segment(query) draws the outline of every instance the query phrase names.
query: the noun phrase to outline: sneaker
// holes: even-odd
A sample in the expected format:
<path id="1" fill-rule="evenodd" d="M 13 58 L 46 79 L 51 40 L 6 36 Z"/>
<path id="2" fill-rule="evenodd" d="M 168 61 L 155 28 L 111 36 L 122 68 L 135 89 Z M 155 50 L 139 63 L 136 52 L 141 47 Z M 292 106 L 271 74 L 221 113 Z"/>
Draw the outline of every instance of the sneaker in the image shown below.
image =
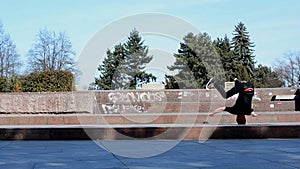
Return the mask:
<path id="1" fill-rule="evenodd" d="M 206 85 L 206 90 L 209 90 L 210 85 L 214 84 L 215 82 L 214 78 L 211 78 Z"/>
<path id="2" fill-rule="evenodd" d="M 241 82 L 236 78 L 234 78 L 235 87 L 236 86 Z"/>

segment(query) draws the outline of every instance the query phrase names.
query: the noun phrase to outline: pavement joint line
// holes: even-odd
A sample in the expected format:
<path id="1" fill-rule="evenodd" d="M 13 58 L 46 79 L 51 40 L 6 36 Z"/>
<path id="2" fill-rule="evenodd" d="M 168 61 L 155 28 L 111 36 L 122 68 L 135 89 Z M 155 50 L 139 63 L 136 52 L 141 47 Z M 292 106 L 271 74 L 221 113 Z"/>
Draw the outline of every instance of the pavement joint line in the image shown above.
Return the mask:
<path id="1" fill-rule="evenodd" d="M 97 143 L 99 143 L 104 147 L 107 152 L 108 152 L 118 161 L 125 167 L 127 168 L 125 169 L 129 169 L 129 168 L 126 164 L 126 163 L 122 161 L 119 157 L 112 152 L 111 152 L 109 148 L 108 148 L 103 144 L 102 144 L 101 140 L 100 142 Z"/>
<path id="2" fill-rule="evenodd" d="M 65 113 L 55 114 L 41 114 L 35 113 L 25 114 L 19 113 L 13 114 L 0 114 L 0 117 L 24 117 L 32 116 L 37 117 L 47 117 L 66 116 L 105 116 L 103 117 L 110 116 L 153 116 L 158 115 L 162 116 L 177 115 L 207 115 L 211 112 L 179 112 L 169 113 L 165 113 L 161 112 L 163 113 L 128 113 L 108 114 L 104 114 L 84 113 L 76 113 L 68 114 L 70 113 L 63 114 Z M 276 111 L 272 112 L 255 112 L 259 115 L 269 115 L 288 114 L 300 114 L 300 112 L 298 111 Z M 222 112 L 224 113 L 221 113 L 217 116 L 224 115 L 232 115 L 226 112 Z"/>
<path id="3" fill-rule="evenodd" d="M 173 123 L 169 124 L 163 123 L 165 124 L 108 124 L 96 125 L 98 124 L 92 125 L 94 124 L 88 125 L 0 125 L 0 129 L 3 128 L 8 129 L 21 128 L 19 129 L 26 128 L 139 128 L 156 127 L 167 128 L 174 127 L 172 128 L 181 127 L 265 127 L 280 126 L 284 127 L 293 126 L 300 126 L 300 122 L 296 122 L 292 123 L 249 123 L 245 125 L 231 124 L 175 124 Z"/>

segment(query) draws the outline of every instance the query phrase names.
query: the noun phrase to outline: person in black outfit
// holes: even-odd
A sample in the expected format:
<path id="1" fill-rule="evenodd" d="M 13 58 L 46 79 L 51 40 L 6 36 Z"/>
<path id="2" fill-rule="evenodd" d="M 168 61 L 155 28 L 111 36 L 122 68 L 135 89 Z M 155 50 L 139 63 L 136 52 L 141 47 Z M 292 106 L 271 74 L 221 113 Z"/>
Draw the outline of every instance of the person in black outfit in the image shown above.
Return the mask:
<path id="1" fill-rule="evenodd" d="M 222 87 L 216 80 L 212 79 L 208 82 L 207 86 L 213 84 L 216 89 L 217 89 L 224 99 L 226 99 L 238 93 L 239 93 L 239 95 L 237 99 L 235 104 L 231 107 L 222 107 L 218 108 L 211 113 L 210 112 L 209 116 L 213 116 L 218 113 L 225 111 L 226 111 L 232 114 L 237 115 L 237 119 L 236 119 L 238 124 L 245 124 L 246 122 L 245 115 L 250 115 L 254 117 L 258 116 L 257 115 L 254 111 L 252 107 L 252 99 L 254 95 L 254 86 L 252 83 L 248 82 L 241 82 L 236 79 L 235 80 L 235 86 L 228 91 L 226 93 L 225 91 Z"/>

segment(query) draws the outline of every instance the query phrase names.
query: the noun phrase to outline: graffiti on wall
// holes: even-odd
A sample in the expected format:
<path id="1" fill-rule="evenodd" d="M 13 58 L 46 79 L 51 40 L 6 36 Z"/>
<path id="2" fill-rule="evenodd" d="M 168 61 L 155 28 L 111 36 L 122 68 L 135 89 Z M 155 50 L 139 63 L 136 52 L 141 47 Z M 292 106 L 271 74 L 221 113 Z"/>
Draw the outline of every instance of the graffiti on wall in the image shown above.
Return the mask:
<path id="1" fill-rule="evenodd" d="M 151 109 L 159 108 L 159 104 L 161 107 L 163 102 L 164 103 L 166 99 L 165 93 L 163 91 L 153 92 L 148 91 L 142 92 L 135 92 L 131 91 L 129 92 L 112 92 L 108 94 L 108 98 L 109 102 L 105 104 L 102 104 L 102 108 L 105 114 L 119 113 L 134 112 L 143 113 L 147 112 Z"/>

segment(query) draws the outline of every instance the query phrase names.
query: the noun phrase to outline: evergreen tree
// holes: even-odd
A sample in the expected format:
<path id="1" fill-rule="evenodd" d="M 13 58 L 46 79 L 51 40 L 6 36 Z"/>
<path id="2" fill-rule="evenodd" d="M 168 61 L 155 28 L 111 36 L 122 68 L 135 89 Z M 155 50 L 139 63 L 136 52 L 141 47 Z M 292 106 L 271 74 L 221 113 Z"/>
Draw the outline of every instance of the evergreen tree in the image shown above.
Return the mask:
<path id="1" fill-rule="evenodd" d="M 106 55 L 107 55 L 103 62 L 103 64 L 99 65 L 98 69 L 100 76 L 99 74 L 99 78 L 95 78 L 95 81 L 93 85 L 93 89 L 100 90 L 108 90 L 115 89 L 117 85 L 118 86 L 117 82 L 118 82 L 120 78 L 116 72 L 120 64 L 124 59 L 125 55 L 125 51 L 124 47 L 120 44 L 114 47 L 114 51 L 112 52 L 108 48 Z"/>
<path id="2" fill-rule="evenodd" d="M 247 29 L 245 25 L 241 22 L 235 27 L 235 29 L 233 35 L 234 36 L 231 43 L 233 50 L 234 55 L 238 58 L 239 62 L 237 65 L 238 66 L 238 70 L 240 71 L 237 77 L 242 80 L 244 80 L 248 81 L 254 77 L 254 76 L 253 72 L 255 67 L 255 63 L 254 59 L 255 57 L 253 54 L 254 50 L 252 48 L 255 46 L 253 42 L 251 42 L 249 32 L 247 32 Z"/>
<path id="3" fill-rule="evenodd" d="M 210 38 L 207 33 L 195 35 L 193 33 L 189 33 L 183 38 L 184 42 L 180 44 L 180 49 L 178 50 L 178 54 L 174 54 L 176 60 L 174 64 L 167 69 L 174 71 L 179 71 L 174 77 L 180 88 L 203 88 L 209 79 L 209 78 L 214 77 L 219 79 L 223 79 L 223 70 L 221 61 L 212 43 Z"/>
<path id="4" fill-rule="evenodd" d="M 262 88 L 273 88 L 280 87 L 284 86 L 284 82 L 280 79 L 280 76 L 269 67 L 259 64 L 257 68 L 255 68 L 254 75 L 254 77 L 252 81 L 254 83 L 255 87 Z"/>
<path id="5" fill-rule="evenodd" d="M 99 78 L 95 78 L 95 82 L 92 84 L 92 88 L 97 90 L 134 89 L 139 85 L 144 83 L 148 83 L 152 80 L 156 80 L 156 77 L 154 75 L 146 73 L 144 70 L 147 64 L 151 61 L 153 57 L 148 55 L 148 47 L 144 45 L 144 42 L 140 36 L 138 31 L 134 29 L 130 34 L 126 42 L 115 46 L 113 51 L 109 50 L 107 52 L 107 56 L 104 60 L 102 64 L 98 67 L 99 74 Z"/>
<path id="6" fill-rule="evenodd" d="M 232 81 L 237 77 L 238 67 L 238 60 L 236 56 L 233 53 L 231 49 L 230 42 L 229 38 L 225 35 L 224 39 L 220 38 L 217 38 L 213 43 L 220 57 L 225 73 L 226 82 L 227 81 Z"/>
<path id="7" fill-rule="evenodd" d="M 154 75 L 146 73 L 144 70 L 146 68 L 146 64 L 150 63 L 153 57 L 148 55 L 148 48 L 144 43 L 144 42 L 136 29 L 134 29 L 130 34 L 127 40 L 124 45 L 125 53 L 125 57 L 118 70 L 118 74 L 123 77 L 122 82 L 122 86 L 118 86 L 119 89 L 136 89 L 137 86 L 145 83 L 149 83 L 152 79 L 152 81 L 157 79 Z"/>
<path id="8" fill-rule="evenodd" d="M 165 89 L 180 89 L 180 88 L 177 82 L 174 77 L 174 76 L 169 75 L 165 75 L 165 84 L 164 82 L 165 86 Z"/>
<path id="9" fill-rule="evenodd" d="M 175 84 L 177 84 L 178 88 L 199 88 L 199 80 L 201 84 L 202 82 L 203 79 L 207 80 L 207 71 L 203 63 L 199 59 L 194 51 L 185 43 L 180 43 L 180 49 L 178 50 L 178 54 L 174 54 L 176 60 L 174 64 L 167 68 L 171 71 L 177 71 L 178 73 L 173 77 L 172 78 L 168 77 L 167 78 L 166 80 Z M 194 80 L 198 78 L 198 81 Z M 174 87 L 176 86 L 172 85 L 170 85 Z M 195 72 L 192 71 L 194 70 Z"/>

